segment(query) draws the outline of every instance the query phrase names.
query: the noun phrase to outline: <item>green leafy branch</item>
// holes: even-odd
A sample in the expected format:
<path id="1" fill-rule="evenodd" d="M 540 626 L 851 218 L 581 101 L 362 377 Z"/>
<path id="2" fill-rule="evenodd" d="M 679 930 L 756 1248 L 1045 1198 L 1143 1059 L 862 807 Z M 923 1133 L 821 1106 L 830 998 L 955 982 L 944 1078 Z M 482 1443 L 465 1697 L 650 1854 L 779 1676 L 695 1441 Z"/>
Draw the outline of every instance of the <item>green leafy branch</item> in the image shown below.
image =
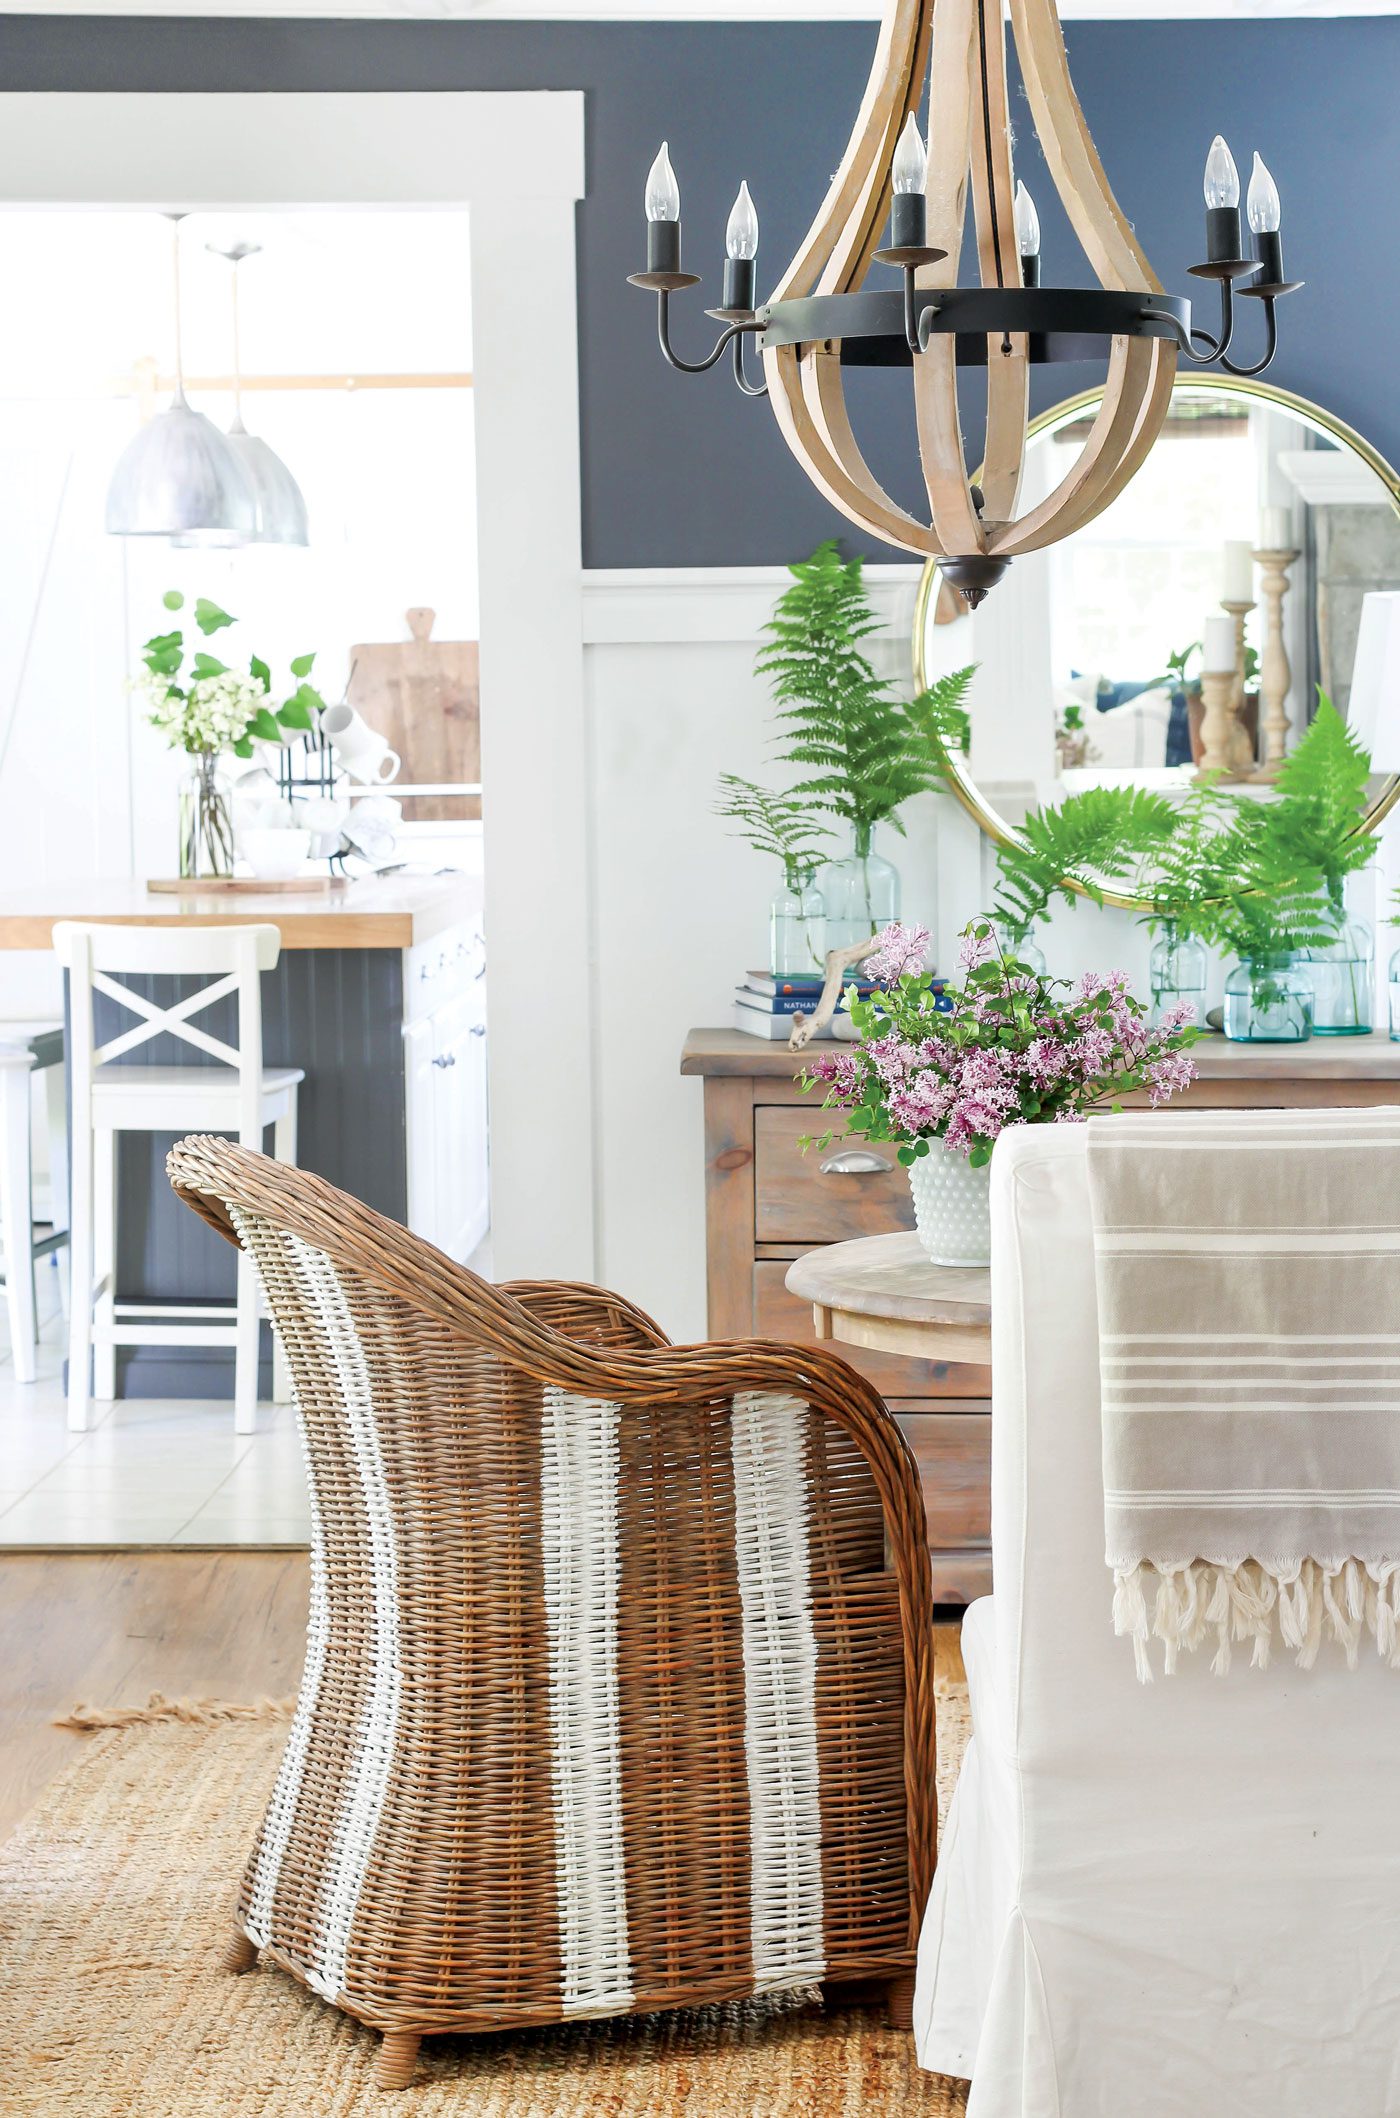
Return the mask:
<path id="1" fill-rule="evenodd" d="M 254 740 L 281 743 L 288 733 L 306 733 L 314 726 L 313 715 L 324 708 L 324 698 L 309 680 L 316 658 L 314 652 L 293 657 L 288 668 L 296 686 L 278 703 L 259 708 L 250 720 L 244 736 L 232 745 L 235 756 L 252 757 Z M 192 654 L 185 687 L 176 681 L 184 667 L 186 649 L 183 627 L 154 636 L 143 644 L 142 659 L 151 675 L 166 682 L 168 692 L 184 700 L 195 684 L 228 673 L 231 666 L 203 649 Z M 199 631 L 206 639 L 239 621 L 209 599 L 201 596 L 194 604 L 193 619 Z M 249 660 L 248 673 L 270 701 L 273 689 L 271 668 L 255 654 Z M 180 591 L 170 590 L 162 598 L 165 609 L 175 614 L 183 609 L 186 599 Z"/>

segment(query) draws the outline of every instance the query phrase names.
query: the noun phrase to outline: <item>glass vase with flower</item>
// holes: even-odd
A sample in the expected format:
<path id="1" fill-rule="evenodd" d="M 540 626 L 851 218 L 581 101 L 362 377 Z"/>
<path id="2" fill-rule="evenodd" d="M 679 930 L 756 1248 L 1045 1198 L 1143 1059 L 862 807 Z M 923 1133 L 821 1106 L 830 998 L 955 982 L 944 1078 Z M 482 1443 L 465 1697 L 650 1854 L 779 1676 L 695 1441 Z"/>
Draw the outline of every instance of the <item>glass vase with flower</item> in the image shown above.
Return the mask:
<path id="1" fill-rule="evenodd" d="M 1185 1003 L 1153 1027 L 1121 973 L 1088 974 L 1076 983 L 1046 977 L 1006 950 L 992 922 L 983 918 L 964 930 L 958 961 L 963 980 L 936 995 L 926 966 L 928 930 L 896 924 L 885 931 L 863 969 L 878 989 L 849 1007 L 858 1040 L 854 1047 L 810 1059 L 802 1086 L 825 1086 L 824 1108 L 844 1111 L 846 1136 L 896 1144 L 899 1161 L 908 1169 L 919 1237 L 933 1262 L 959 1266 L 984 1265 L 990 1258 L 988 1171 L 995 1142 L 1007 1128 L 1021 1124 L 1078 1122 L 1091 1110 L 1112 1107 L 1115 1096 L 1144 1089 L 1155 1106 L 1187 1086 L 1196 1072 L 1186 1049 L 1196 1034 Z M 825 1147 L 835 1135 L 834 1127 L 815 1143 Z"/>
<path id="2" fill-rule="evenodd" d="M 308 680 L 315 654 L 296 657 L 290 665 L 296 688 L 279 705 L 272 705 L 270 667 L 254 654 L 245 675 L 204 649 L 195 650 L 186 669 L 186 645 L 182 621 L 146 641 L 141 654 L 146 673 L 132 687 L 146 708 L 149 724 L 194 761 L 180 784 L 178 806 L 178 873 L 181 879 L 223 879 L 233 875 L 235 844 L 230 789 L 218 766 L 223 754 L 252 758 L 255 740 L 279 744 L 313 726 L 312 716 L 325 702 Z M 207 598 L 198 598 L 193 611 L 195 626 L 206 639 L 238 621 Z M 162 600 L 167 613 L 178 614 L 186 604 L 182 592 L 168 591 Z"/>

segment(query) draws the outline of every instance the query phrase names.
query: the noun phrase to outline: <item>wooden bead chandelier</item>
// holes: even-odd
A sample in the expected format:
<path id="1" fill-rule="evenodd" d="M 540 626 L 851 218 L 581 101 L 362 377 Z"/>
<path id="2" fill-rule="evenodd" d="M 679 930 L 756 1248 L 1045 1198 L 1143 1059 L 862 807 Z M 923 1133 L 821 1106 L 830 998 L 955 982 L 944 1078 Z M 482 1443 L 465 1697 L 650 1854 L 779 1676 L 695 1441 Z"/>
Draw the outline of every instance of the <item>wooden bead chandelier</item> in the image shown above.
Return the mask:
<path id="1" fill-rule="evenodd" d="M 1005 0 L 1030 110 L 1051 176 L 1098 284 L 1086 288 L 1041 287 L 1039 223 L 1031 198 L 1014 176 L 1002 0 L 887 0 L 878 47 L 856 128 L 816 220 L 768 303 L 756 304 L 757 213 L 743 184 L 729 222 L 719 341 L 702 360 L 684 361 L 670 345 L 669 296 L 699 281 L 681 269 L 680 195 L 664 144 L 647 180 L 648 266 L 631 283 L 656 292 L 662 353 L 680 371 L 705 372 L 731 348 L 735 378 L 746 396 L 768 396 L 787 444 L 830 502 L 871 537 L 938 563 L 973 606 L 1016 557 L 1060 541 L 1107 508 L 1141 466 L 1163 426 L 1178 360 L 1259 374 L 1276 351 L 1275 301 L 1299 284 L 1283 280 L 1277 188 L 1257 155 L 1247 203 L 1257 254 L 1245 257 L 1238 172 L 1223 139 L 1216 139 L 1206 166 L 1207 260 L 1192 273 L 1220 284 L 1221 322 L 1216 335 L 1192 325 L 1190 301 L 1165 294 L 1112 194 L 1073 90 L 1055 0 Z M 1019 514 L 1031 363 L 1107 358 L 1106 390 L 1077 460 L 1048 498 Z M 847 367 L 911 364 L 928 522 L 916 518 L 884 491 L 864 458 L 846 409 Z M 958 405 L 958 367 L 986 367 L 986 425 L 981 471 L 968 472 Z M 1266 347 L 1252 367 L 1233 363 L 1236 284 L 1263 304 Z M 970 188 L 980 285 L 957 284 Z M 765 380 L 751 382 L 744 365 L 744 340 L 756 340 Z M 899 273 L 903 285 L 866 287 L 872 262 Z M 916 123 L 926 73 L 929 79 L 928 150 Z"/>

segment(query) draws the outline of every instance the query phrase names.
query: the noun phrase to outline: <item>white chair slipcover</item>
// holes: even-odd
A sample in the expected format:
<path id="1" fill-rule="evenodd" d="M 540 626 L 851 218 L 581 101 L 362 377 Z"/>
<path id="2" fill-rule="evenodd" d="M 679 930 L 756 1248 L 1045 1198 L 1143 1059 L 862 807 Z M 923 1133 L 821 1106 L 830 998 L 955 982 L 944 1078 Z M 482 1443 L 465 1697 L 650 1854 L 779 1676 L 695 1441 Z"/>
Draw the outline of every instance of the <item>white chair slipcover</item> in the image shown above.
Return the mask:
<path id="1" fill-rule="evenodd" d="M 968 2118 L 1312 2118 L 1392 2118 L 1400 2102 L 1400 1677 L 1367 1653 L 1354 1674 L 1330 1644 L 1306 1675 L 1281 1651 L 1269 1669 L 1212 1677 L 1209 1655 L 1185 1656 L 1176 1675 L 1139 1685 L 1129 1641 L 1114 1637 L 1104 1545 L 1096 1297 L 1083 1129 L 1019 1128 L 1000 1143 L 993 1162 L 993 1596 L 970 1607 L 963 1633 L 975 1733 L 942 1834 L 939 1867 L 922 1934 L 914 2024 L 923 2065 L 972 2080 Z"/>

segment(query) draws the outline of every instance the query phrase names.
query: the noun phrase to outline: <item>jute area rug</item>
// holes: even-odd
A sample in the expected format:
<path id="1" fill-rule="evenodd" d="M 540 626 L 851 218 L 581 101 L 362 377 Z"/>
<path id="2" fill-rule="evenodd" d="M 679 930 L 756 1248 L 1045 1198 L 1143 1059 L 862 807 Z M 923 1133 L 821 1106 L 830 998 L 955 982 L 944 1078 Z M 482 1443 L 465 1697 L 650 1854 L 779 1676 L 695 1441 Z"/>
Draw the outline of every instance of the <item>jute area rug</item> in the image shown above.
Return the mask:
<path id="1" fill-rule="evenodd" d="M 392 2094 L 375 2091 L 370 2074 L 377 2040 L 271 1966 L 235 1978 L 218 1972 L 236 1883 L 287 1735 L 278 1708 L 184 1718 L 154 1701 L 156 1715 L 75 1739 L 76 1756 L 0 1853 L 0 2112 L 99 2118 L 377 2118 L 662 2118 L 670 2112 L 721 2118 L 955 2118 L 965 2110 L 964 2086 L 920 2071 L 908 2035 L 891 2032 L 872 2011 L 829 2012 L 795 1998 L 481 2038 L 425 2040 L 414 2087 Z M 940 1695 L 940 1810 L 944 1813 L 967 1734 L 966 1693 L 957 1688 Z"/>

